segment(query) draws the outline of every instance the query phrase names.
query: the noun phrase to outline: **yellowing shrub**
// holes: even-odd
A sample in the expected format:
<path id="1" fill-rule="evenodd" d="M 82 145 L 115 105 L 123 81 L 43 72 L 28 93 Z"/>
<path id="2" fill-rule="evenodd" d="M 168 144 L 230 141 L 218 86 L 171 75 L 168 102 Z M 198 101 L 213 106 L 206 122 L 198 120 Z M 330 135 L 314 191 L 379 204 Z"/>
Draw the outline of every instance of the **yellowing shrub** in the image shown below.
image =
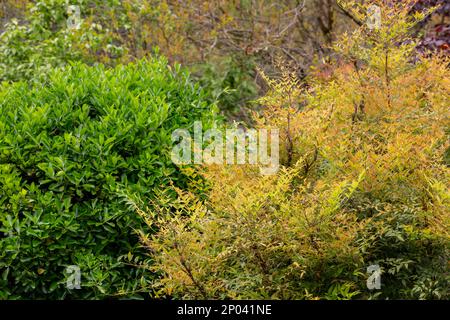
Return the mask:
<path id="1" fill-rule="evenodd" d="M 260 176 L 254 167 L 206 167 L 204 175 L 213 185 L 207 201 L 201 201 L 189 193 L 179 192 L 179 200 L 169 205 L 164 195 L 148 209 L 148 213 L 141 212 L 151 226 L 159 229 L 158 233 L 151 237 L 143 236 L 144 243 L 154 252 L 156 262 L 152 267 L 163 275 L 155 285 L 160 295 L 187 298 L 263 298 L 286 299 L 417 298 L 448 299 L 449 221 L 450 203 L 449 190 L 450 172 L 444 155 L 449 146 L 448 138 L 450 94 L 449 89 L 448 60 L 441 57 L 423 58 L 413 56 L 414 43 L 408 36 L 408 30 L 425 16 L 420 14 L 408 17 L 408 2 L 400 2 L 393 6 L 384 5 L 382 1 L 375 1 L 383 11 L 383 23 L 379 29 L 371 30 L 364 26 L 339 40 L 334 47 L 339 56 L 328 79 L 313 75 L 307 84 L 301 84 L 287 68 L 283 68 L 281 79 L 270 79 L 265 75 L 270 91 L 261 101 L 268 107 L 256 120 L 259 127 L 279 127 L 282 133 L 280 138 L 281 160 L 284 168 L 275 176 Z M 366 268 L 375 263 L 382 268 L 381 290 L 372 292 L 366 288 Z"/>

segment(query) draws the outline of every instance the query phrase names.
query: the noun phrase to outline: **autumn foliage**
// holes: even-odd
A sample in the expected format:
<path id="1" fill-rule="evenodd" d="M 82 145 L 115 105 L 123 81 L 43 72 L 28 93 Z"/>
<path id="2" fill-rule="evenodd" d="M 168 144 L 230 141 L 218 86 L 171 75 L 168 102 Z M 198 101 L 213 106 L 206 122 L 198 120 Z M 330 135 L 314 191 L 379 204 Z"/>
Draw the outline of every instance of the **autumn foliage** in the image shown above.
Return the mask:
<path id="1" fill-rule="evenodd" d="M 263 74 L 270 91 L 259 101 L 266 106 L 265 111 L 257 116 L 257 126 L 283 128 L 281 139 L 283 169 L 275 176 L 261 176 L 255 167 L 206 167 L 203 174 L 213 184 L 204 202 L 194 193 L 177 189 L 178 197 L 174 202 L 164 193 L 144 211 L 138 210 L 149 225 L 158 231 L 155 235 L 142 235 L 143 242 L 155 256 L 156 262 L 152 269 L 163 274 L 155 285 L 159 296 L 171 296 L 179 298 L 296 299 L 409 298 L 448 298 L 449 195 L 448 140 L 450 88 L 447 59 L 438 56 L 413 60 L 415 42 L 409 38 L 409 30 L 429 13 L 410 15 L 408 4 L 403 2 L 391 7 L 378 0 L 383 12 L 383 23 L 380 29 L 370 30 L 363 25 L 353 33 L 343 35 L 333 46 L 338 57 L 332 64 L 332 72 L 326 76 L 313 72 L 306 82 L 299 81 L 287 66 L 282 66 L 281 77 L 275 80 Z M 366 286 L 366 268 L 377 263 L 382 269 L 382 288 L 378 291 L 369 291 Z"/>
<path id="2" fill-rule="evenodd" d="M 449 299 L 450 197 L 450 5 L 448 0 L 215 0 L 0 0 L 0 299 L 101 299 L 105 298 L 240 299 Z M 250 132 L 275 129 L 279 131 L 279 171 L 263 176 L 258 165 L 201 164 L 197 161 L 184 165 L 173 160 L 174 133 L 201 134 L 213 129 L 220 133 L 222 125 Z M 81 291 L 67 286 L 69 265 L 81 268 Z M 381 269 L 381 288 L 374 289 L 366 284 L 373 266 Z M 205 140 L 187 145 L 186 150 L 196 152 L 209 143 Z"/>

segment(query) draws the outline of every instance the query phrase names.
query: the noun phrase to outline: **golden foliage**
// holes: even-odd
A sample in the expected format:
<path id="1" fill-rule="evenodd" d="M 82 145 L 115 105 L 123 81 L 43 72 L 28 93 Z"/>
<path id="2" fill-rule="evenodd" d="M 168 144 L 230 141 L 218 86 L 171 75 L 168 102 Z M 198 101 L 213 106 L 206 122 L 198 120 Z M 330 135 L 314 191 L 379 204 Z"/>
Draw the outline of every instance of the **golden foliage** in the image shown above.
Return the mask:
<path id="1" fill-rule="evenodd" d="M 179 191 L 178 201 L 154 206 L 149 212 L 151 225 L 156 224 L 159 231 L 145 242 L 155 255 L 154 270 L 163 273 L 161 280 L 155 285 L 160 295 L 187 298 L 306 298 L 349 299 L 355 296 L 363 297 L 448 298 L 447 278 L 448 262 L 450 195 L 449 191 L 450 171 L 443 155 L 449 147 L 448 135 L 450 91 L 447 59 L 440 57 L 413 59 L 408 31 L 413 22 L 406 20 L 405 6 L 400 4 L 392 7 L 382 6 L 386 24 L 380 30 L 370 31 L 363 25 L 351 35 L 346 35 L 333 46 L 340 56 L 329 79 L 311 77 L 306 87 L 287 68 L 283 69 L 281 79 L 274 81 L 261 72 L 269 87 L 268 95 L 259 100 L 268 107 L 257 119 L 257 126 L 281 128 L 282 133 L 280 142 L 283 168 L 277 175 L 261 177 L 253 166 L 207 167 L 203 174 L 212 184 L 208 199 L 204 203 L 188 192 Z M 372 296 L 365 287 L 365 268 L 375 262 L 381 265 L 384 273 L 396 276 L 385 281 L 383 291 Z"/>

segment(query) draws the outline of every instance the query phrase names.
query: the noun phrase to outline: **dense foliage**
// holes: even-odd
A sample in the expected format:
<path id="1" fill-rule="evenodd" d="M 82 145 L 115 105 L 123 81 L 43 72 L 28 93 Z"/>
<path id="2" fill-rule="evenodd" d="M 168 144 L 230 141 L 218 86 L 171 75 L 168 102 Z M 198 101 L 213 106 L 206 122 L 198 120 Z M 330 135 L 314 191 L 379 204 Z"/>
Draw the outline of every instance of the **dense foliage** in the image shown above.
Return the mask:
<path id="1" fill-rule="evenodd" d="M 79 64 L 51 72 L 47 82 L 30 86 L 21 82 L 12 85 L 2 84 L 0 96 L 0 298 L 93 298 L 130 293 L 153 278 L 152 274 L 133 266 L 146 257 L 139 248 L 138 239 L 134 229 L 142 228 L 142 222 L 124 205 L 121 193 L 137 194 L 144 199 L 151 198 L 155 188 L 163 188 L 170 183 L 183 187 L 187 181 L 170 160 L 172 130 L 181 127 L 190 128 L 194 119 L 203 119 L 205 128 L 213 121 L 214 108 L 206 102 L 203 91 L 191 82 L 187 73 L 178 67 L 170 68 L 163 57 L 106 70 L 104 66 L 90 67 Z M 67 265 L 77 265 L 81 268 L 83 285 L 82 290 L 67 290 L 64 270 Z"/>
<path id="2" fill-rule="evenodd" d="M 281 138 L 283 170 L 276 176 L 260 176 L 259 171 L 251 167 L 206 167 L 204 174 L 214 185 L 207 201 L 203 202 L 190 193 L 179 190 L 178 202 L 168 202 L 164 194 L 145 212 L 139 211 L 149 225 L 160 230 L 156 235 L 142 235 L 142 240 L 155 254 L 157 262 L 152 269 L 164 273 L 157 285 L 159 295 L 181 298 L 326 299 L 374 298 L 405 299 L 448 299 L 449 226 L 450 198 L 448 185 L 450 174 L 445 154 L 449 146 L 448 139 L 450 88 L 447 60 L 439 57 L 423 58 L 415 62 L 412 57 L 416 43 L 408 38 L 409 30 L 425 17 L 426 12 L 410 17 L 408 4 L 402 3 L 391 6 L 381 4 L 383 11 L 383 23 L 379 30 L 370 30 L 364 26 L 338 40 L 333 47 L 340 58 L 331 75 L 312 74 L 306 86 L 284 65 L 281 79 L 271 79 L 262 73 L 271 90 L 259 101 L 267 107 L 256 119 L 258 126 L 266 128 L 283 128 Z M 366 287 L 367 269 L 371 265 L 379 265 L 382 269 L 381 290 L 372 292 Z"/>
<path id="3" fill-rule="evenodd" d="M 289 0 L 271 1 L 239 0 L 0 0 L 0 299 L 198 298 L 241 299 L 449 299 L 450 220 L 450 76 L 450 0 Z M 171 161 L 172 135 L 176 129 L 193 130 L 195 120 L 202 122 L 203 131 L 219 124 L 218 110 L 228 119 L 228 126 L 250 129 L 280 129 L 280 171 L 264 177 L 256 165 L 176 165 Z M 381 290 L 367 288 L 368 266 L 381 266 Z M 72 289 L 67 285 L 73 274 L 68 271 L 73 265 L 81 269 L 81 289 Z M 366 23 L 375 3 L 380 9 L 379 27 Z"/>

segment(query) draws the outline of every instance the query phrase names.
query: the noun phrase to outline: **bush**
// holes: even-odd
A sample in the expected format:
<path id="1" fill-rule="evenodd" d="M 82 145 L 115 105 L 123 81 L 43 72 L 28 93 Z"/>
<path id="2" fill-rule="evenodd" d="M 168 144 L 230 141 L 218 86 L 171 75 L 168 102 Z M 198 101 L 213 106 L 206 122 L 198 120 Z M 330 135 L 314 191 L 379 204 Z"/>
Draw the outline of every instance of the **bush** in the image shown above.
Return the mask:
<path id="1" fill-rule="evenodd" d="M 164 277 L 155 285 L 157 296 L 190 299 L 303 299 L 325 296 L 331 284 L 343 289 L 340 298 L 351 298 L 358 279 L 357 267 L 361 262 L 357 247 L 351 245 L 362 226 L 353 216 L 347 215 L 340 209 L 351 197 L 358 185 L 359 180 L 339 182 L 331 187 L 323 185 L 321 190 L 313 193 L 305 186 L 301 186 L 296 181 L 301 174 L 300 170 L 284 170 L 277 176 L 270 176 L 260 179 L 258 171 L 246 166 L 239 168 L 221 169 L 211 168 L 205 174 L 215 183 L 206 204 L 202 204 L 194 195 L 179 190 L 178 201 L 170 202 L 163 195 L 144 216 L 151 227 L 159 229 L 158 233 L 152 237 L 142 236 L 144 243 L 156 254 L 153 269 L 162 273 Z"/>
<path id="2" fill-rule="evenodd" d="M 270 89 L 261 101 L 267 108 L 257 120 L 258 127 L 280 128 L 280 157 L 283 167 L 276 176 L 260 176 L 256 168 L 207 168 L 204 174 L 213 184 L 208 200 L 203 203 L 192 194 L 180 191 L 178 201 L 168 206 L 164 196 L 149 208 L 146 221 L 159 231 L 151 236 L 141 235 L 143 241 L 155 255 L 154 269 L 163 275 L 157 286 L 159 295 L 185 298 L 292 299 L 412 299 L 449 299 L 449 252 L 450 172 L 444 157 L 448 148 L 449 91 L 448 58 L 430 57 L 414 60 L 414 43 L 407 34 L 426 14 L 410 15 L 407 1 L 393 5 L 376 1 L 383 8 L 382 27 L 371 31 L 363 25 L 352 34 L 344 36 L 333 46 L 339 58 L 333 65 L 333 72 L 324 75 L 314 72 L 305 85 L 284 65 L 280 79 L 271 79 L 262 74 Z M 381 269 L 381 290 L 371 291 L 367 288 L 367 267 L 378 264 Z"/>
<path id="3" fill-rule="evenodd" d="M 128 294 L 154 277 L 152 273 L 132 266 L 146 258 L 139 249 L 138 238 L 133 230 L 142 228 L 142 223 L 127 207 L 121 199 L 120 193 L 135 194 L 144 199 L 150 199 L 155 189 L 164 187 L 170 183 L 182 187 L 186 185 L 186 178 L 170 160 L 172 130 L 182 127 L 190 128 L 194 120 L 201 120 L 205 129 L 212 123 L 216 109 L 204 100 L 205 93 L 197 86 L 191 83 L 188 74 L 177 66 L 172 69 L 162 57 L 108 69 L 102 66 L 90 67 L 80 64 L 51 72 L 46 84 L 29 86 L 25 83 L 3 84 L 0 93 L 0 298 L 98 298 L 106 296 Z M 78 265 L 81 270 L 81 290 L 70 290 L 66 288 L 67 275 L 63 272 L 68 265 Z"/>

